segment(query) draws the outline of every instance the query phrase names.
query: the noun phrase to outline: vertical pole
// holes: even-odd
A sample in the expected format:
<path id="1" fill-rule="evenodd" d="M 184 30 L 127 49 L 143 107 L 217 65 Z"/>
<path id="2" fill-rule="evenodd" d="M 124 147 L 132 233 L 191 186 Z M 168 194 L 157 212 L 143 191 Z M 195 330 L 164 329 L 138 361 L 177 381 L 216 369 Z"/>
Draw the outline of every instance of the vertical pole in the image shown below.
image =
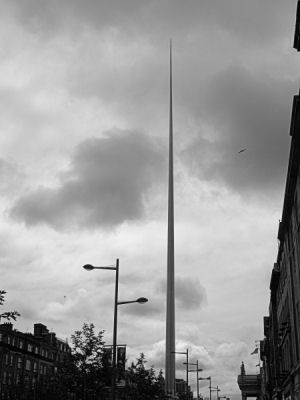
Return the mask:
<path id="1" fill-rule="evenodd" d="M 115 289 L 114 310 L 114 316 L 113 337 L 113 347 L 112 378 L 112 400 L 115 400 L 116 396 L 116 360 L 117 338 L 117 323 L 118 301 L 118 293 L 119 271 L 119 259 L 117 259 L 116 262 L 116 268 Z"/>
<path id="2" fill-rule="evenodd" d="M 209 395 L 209 400 L 211 400 L 211 376 L 209 379 L 210 383 L 209 389 L 209 393 L 210 397 Z"/>
<path id="3" fill-rule="evenodd" d="M 189 359 L 188 354 L 188 349 L 187 347 L 186 354 L 186 365 L 187 363 L 186 368 L 186 400 L 188 400 L 189 387 L 188 384 L 188 363 Z"/>
<path id="4" fill-rule="evenodd" d="M 173 183 L 173 122 L 172 99 L 172 43 L 170 39 L 170 93 L 169 116 L 169 167 L 168 202 L 168 231 L 167 266 L 167 293 L 166 316 L 166 343 L 165 366 L 165 387 L 166 395 L 173 397 L 175 393 L 175 311 L 174 266 L 174 214 Z"/>
<path id="5" fill-rule="evenodd" d="M 197 365 L 197 370 L 196 374 L 197 380 L 197 400 L 199 400 L 199 370 L 198 359 L 196 363 Z"/>

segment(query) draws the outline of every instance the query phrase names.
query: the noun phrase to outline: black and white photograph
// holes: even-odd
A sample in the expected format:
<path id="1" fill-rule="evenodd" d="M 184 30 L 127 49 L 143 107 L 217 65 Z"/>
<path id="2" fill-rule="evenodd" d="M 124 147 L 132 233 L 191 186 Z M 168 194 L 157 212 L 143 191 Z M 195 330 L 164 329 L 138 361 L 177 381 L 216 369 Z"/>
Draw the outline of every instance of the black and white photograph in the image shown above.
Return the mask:
<path id="1" fill-rule="evenodd" d="M 0 400 L 248 400 L 300 400 L 300 7 L 300 0 L 0 0 Z"/>

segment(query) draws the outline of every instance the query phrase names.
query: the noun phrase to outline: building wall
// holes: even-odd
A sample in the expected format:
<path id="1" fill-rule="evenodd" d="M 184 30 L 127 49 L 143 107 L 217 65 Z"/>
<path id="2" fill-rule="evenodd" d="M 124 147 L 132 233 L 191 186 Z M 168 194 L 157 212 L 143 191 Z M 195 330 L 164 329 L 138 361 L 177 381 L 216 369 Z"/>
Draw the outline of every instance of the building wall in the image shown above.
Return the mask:
<path id="1" fill-rule="evenodd" d="M 263 362 L 265 384 L 268 398 L 292 399 L 300 400 L 300 96 L 296 95 L 293 102 L 290 133 L 291 137 L 291 144 L 282 216 L 279 226 L 278 237 L 279 243 L 277 260 L 272 271 L 270 286 L 269 327 L 264 331 L 265 337 L 261 351 L 261 358 Z"/>
<path id="2" fill-rule="evenodd" d="M 300 400 L 300 95 L 295 95 L 293 101 L 290 130 L 291 142 L 282 216 L 278 232 L 279 245 L 278 249 L 277 260 L 272 271 L 270 286 L 270 299 L 268 325 L 264 330 L 265 337 L 261 344 L 260 355 L 263 362 L 263 376 L 264 398 L 271 399 L 291 399 Z M 294 42 L 295 49 L 300 50 L 300 0 L 298 0 L 296 18 Z"/>
<path id="3" fill-rule="evenodd" d="M 37 324 L 42 330 L 34 331 L 35 334 L 23 333 L 13 329 L 13 325 L 9 323 L 0 325 L 0 399 L 31 399 L 29 400 L 41 398 L 41 393 L 45 391 L 56 371 L 56 364 L 64 358 L 70 351 L 69 346 L 64 342 L 56 338 L 55 334 L 49 333 L 46 327 L 41 324 Z"/>

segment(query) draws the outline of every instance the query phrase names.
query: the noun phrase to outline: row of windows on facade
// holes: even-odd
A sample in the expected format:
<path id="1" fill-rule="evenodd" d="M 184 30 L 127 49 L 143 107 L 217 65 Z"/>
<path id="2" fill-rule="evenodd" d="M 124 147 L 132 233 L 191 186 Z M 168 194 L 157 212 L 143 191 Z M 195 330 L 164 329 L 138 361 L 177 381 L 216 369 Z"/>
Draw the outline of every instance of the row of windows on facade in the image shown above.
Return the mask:
<path id="1" fill-rule="evenodd" d="M 277 294 L 278 314 L 278 322 L 280 326 L 288 324 L 289 326 L 289 308 L 288 304 L 289 288 L 287 284 L 285 284 L 286 280 L 284 277 L 280 282 L 279 285 Z M 300 322 L 300 317 L 299 300 L 297 300 L 296 303 L 296 307 L 297 311 L 296 315 L 299 322 Z"/>
<path id="2" fill-rule="evenodd" d="M 4 371 L 3 373 L 2 380 L 2 385 L 6 385 L 16 387 L 17 385 L 21 385 L 21 382 L 25 387 L 26 388 L 31 388 L 29 387 L 35 388 L 38 382 L 39 381 L 37 377 L 33 376 L 26 375 L 24 376 L 24 380 L 22 383 L 22 377 L 20 373 L 17 373 L 14 378 L 13 373 Z"/>
<path id="3" fill-rule="evenodd" d="M 23 358 L 19 356 L 16 359 L 16 365 L 17 369 L 22 369 L 24 364 L 23 364 L 25 361 L 25 370 L 28 371 L 33 371 L 33 373 L 38 373 L 42 375 L 48 374 L 50 372 L 49 368 L 51 368 L 49 366 L 41 363 L 39 366 L 39 372 L 38 369 L 38 362 L 29 359 L 23 360 Z M 5 354 L 4 359 L 4 365 L 6 366 L 13 367 L 14 365 L 15 358 L 13 354 Z"/>
<path id="4" fill-rule="evenodd" d="M 278 267 L 280 267 L 280 275 L 279 286 L 277 292 L 277 300 L 278 304 L 280 304 L 283 293 L 287 283 L 287 269 L 291 267 L 293 269 L 291 272 L 298 275 L 294 277 L 300 282 L 300 268 L 296 268 L 299 264 L 300 256 L 300 248 L 299 244 L 300 240 L 300 193 L 297 197 L 297 191 L 300 191 L 300 183 L 298 182 L 297 189 L 295 193 L 294 205 L 292 210 L 289 228 L 286 233 L 282 255 Z"/>
<path id="5" fill-rule="evenodd" d="M 20 349 L 24 349 L 24 341 L 21 339 L 14 336 L 11 337 L 10 335 L 5 336 L 0 331 L 0 342 L 4 342 L 5 337 L 6 337 L 6 341 L 5 342 L 9 345 L 15 346 L 19 348 Z M 39 350 L 39 347 L 34 345 L 28 342 L 26 350 L 30 352 L 32 352 L 36 354 L 39 354 L 44 357 L 48 357 L 48 351 L 42 347 Z M 67 345 L 63 343 L 59 343 L 58 348 L 60 350 L 64 352 L 67 351 Z M 51 352 L 50 353 L 50 358 L 54 358 Z"/>
<path id="6" fill-rule="evenodd" d="M 288 371 L 292 368 L 292 356 L 294 352 L 291 338 L 290 337 L 291 328 L 289 298 L 291 296 L 289 284 L 293 286 L 298 286 L 300 279 L 300 269 L 299 267 L 300 255 L 300 182 L 298 176 L 297 186 L 294 197 L 294 202 L 289 223 L 289 226 L 286 233 L 281 256 L 279 261 L 280 271 L 280 276 L 276 296 L 278 307 L 277 313 L 278 323 L 278 337 L 279 341 L 278 345 L 280 368 L 280 373 L 284 375 Z M 300 324 L 300 308 L 299 303 L 300 297 L 296 295 L 295 304 L 295 324 Z M 288 270 L 290 277 L 288 282 Z M 299 341 L 300 339 L 300 335 L 298 331 Z"/>

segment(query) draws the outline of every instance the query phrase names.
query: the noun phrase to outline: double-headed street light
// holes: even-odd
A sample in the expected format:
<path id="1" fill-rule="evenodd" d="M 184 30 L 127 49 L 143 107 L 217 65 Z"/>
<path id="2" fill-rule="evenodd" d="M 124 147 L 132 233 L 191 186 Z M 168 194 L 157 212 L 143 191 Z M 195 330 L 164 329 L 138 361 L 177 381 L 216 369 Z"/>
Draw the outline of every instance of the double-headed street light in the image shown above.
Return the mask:
<path id="1" fill-rule="evenodd" d="M 194 370 L 188 370 L 188 372 L 195 372 L 197 373 L 196 378 L 197 376 L 197 400 L 199 400 L 199 372 L 203 371 L 204 370 L 199 368 L 199 363 L 197 359 L 196 363 L 185 363 L 183 364 L 191 365 L 195 365 L 196 367 L 196 369 Z"/>
<path id="2" fill-rule="evenodd" d="M 179 352 L 175 351 L 171 353 L 176 354 L 182 354 L 186 355 L 186 364 L 185 362 L 186 366 L 186 395 L 188 399 L 188 371 L 189 373 L 188 368 L 188 350 L 187 348 L 186 352 Z M 176 380 L 174 381 L 176 382 Z M 176 385 L 176 383 L 174 384 Z"/>
<path id="3" fill-rule="evenodd" d="M 136 303 L 143 304 L 149 300 L 145 297 L 141 297 L 135 300 L 131 301 L 124 301 L 118 302 L 118 294 L 119 272 L 119 259 L 116 259 L 116 265 L 100 266 L 94 266 L 90 264 L 83 265 L 83 268 L 88 271 L 91 271 L 95 269 L 108 270 L 112 270 L 116 271 L 115 282 L 115 288 L 114 311 L 114 315 L 113 338 L 113 344 L 112 377 L 112 400 L 115 400 L 116 394 L 116 360 L 117 338 L 117 314 L 118 306 L 120 305 L 132 303 Z"/>
<path id="4" fill-rule="evenodd" d="M 209 386 L 209 391 L 210 395 L 209 400 L 211 400 L 211 376 L 210 376 L 206 378 L 201 378 L 203 377 L 198 378 L 198 380 L 209 380 L 210 381 Z"/>
<path id="5" fill-rule="evenodd" d="M 219 390 L 218 384 L 216 387 L 212 387 L 210 384 L 210 393 L 212 391 L 216 391 L 217 393 L 217 400 L 219 399 L 219 397 L 218 392 L 222 390 L 220 388 Z"/>

